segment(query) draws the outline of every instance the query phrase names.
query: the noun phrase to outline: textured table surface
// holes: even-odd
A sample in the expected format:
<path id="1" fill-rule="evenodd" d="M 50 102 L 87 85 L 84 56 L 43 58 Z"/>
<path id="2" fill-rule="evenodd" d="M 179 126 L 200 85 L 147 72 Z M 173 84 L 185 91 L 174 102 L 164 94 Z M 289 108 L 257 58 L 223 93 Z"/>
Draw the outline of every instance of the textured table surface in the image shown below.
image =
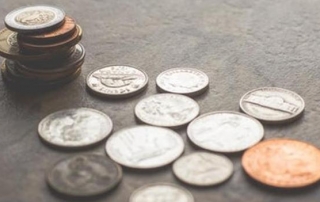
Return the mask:
<path id="1" fill-rule="evenodd" d="M 133 110 L 136 103 L 142 98 L 156 93 L 155 78 L 163 70 L 175 67 L 192 67 L 201 69 L 210 76 L 210 88 L 208 92 L 196 98 L 201 108 L 201 113 L 219 110 L 239 110 L 238 101 L 244 93 L 256 87 L 273 86 L 289 89 L 298 93 L 306 100 L 306 110 L 303 117 L 294 123 L 278 126 L 265 126 L 265 139 L 276 137 L 287 137 L 306 141 L 320 147 L 320 96 L 319 92 L 320 80 L 320 1 L 316 0 L 151 0 L 79 0 L 75 1 L 23 0 L 0 0 L 0 18 L 3 19 L 8 12 L 17 7 L 38 3 L 60 6 L 82 26 L 84 31 L 83 43 L 87 51 L 86 61 L 81 76 L 75 81 L 58 89 L 43 93 L 25 93 L 9 90 L 0 80 L 0 202 L 49 202 L 76 201 L 52 193 L 47 187 L 45 181 L 45 173 L 56 161 L 78 153 L 96 152 L 105 155 L 105 141 L 95 147 L 77 151 L 63 151 L 48 146 L 41 142 L 37 134 L 37 126 L 40 120 L 50 113 L 61 109 L 79 107 L 88 107 L 97 109 L 106 113 L 113 119 L 115 131 L 125 127 L 136 125 Z M 307 188 L 294 190 L 280 190 L 267 187 L 255 182 L 245 175 L 240 163 L 242 153 L 229 155 L 235 166 L 235 173 L 229 181 L 221 185 L 203 189 L 184 185 L 173 176 L 170 166 L 155 170 L 141 172 L 124 168 L 124 177 L 120 185 L 109 194 L 83 201 L 100 202 L 105 201 L 126 202 L 133 190 L 148 183 L 159 182 L 168 182 L 182 185 L 191 191 L 197 202 L 276 202 L 284 201 L 311 202 L 320 201 L 320 183 Z M 133 98 L 116 101 L 94 97 L 86 92 L 85 77 L 91 70 L 110 65 L 129 65 L 142 68 L 147 72 L 150 78 L 148 89 L 143 93 Z M 186 144 L 185 155 L 198 150 L 187 140 L 185 128 L 178 130 Z"/>

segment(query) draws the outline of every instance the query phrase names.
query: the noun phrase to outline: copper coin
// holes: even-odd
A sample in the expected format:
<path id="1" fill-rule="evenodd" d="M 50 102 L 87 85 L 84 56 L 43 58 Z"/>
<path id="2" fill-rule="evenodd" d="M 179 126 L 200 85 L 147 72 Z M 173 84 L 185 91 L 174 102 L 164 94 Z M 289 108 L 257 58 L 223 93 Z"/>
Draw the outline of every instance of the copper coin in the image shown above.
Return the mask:
<path id="1" fill-rule="evenodd" d="M 270 140 L 264 141 L 256 145 L 245 152 L 242 158 L 242 165 L 247 174 L 254 179 L 262 183 L 272 186 L 282 188 L 294 188 L 303 187 L 317 182 L 320 178 L 320 151 L 314 146 L 304 142 L 290 139 L 272 139 Z"/>

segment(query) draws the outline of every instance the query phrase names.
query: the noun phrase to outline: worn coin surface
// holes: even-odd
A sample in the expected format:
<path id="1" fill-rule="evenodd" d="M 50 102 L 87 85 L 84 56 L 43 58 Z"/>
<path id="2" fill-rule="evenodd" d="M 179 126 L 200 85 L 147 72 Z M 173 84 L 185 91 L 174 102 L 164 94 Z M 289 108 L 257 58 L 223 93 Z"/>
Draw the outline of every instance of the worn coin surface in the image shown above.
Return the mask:
<path id="1" fill-rule="evenodd" d="M 158 75 L 156 82 L 157 86 L 160 90 L 164 92 L 181 94 L 185 95 L 192 96 L 198 95 L 204 92 L 207 88 L 209 84 L 209 79 L 207 75 L 203 72 L 197 69 L 189 68 L 173 68 L 165 71 Z"/>
<path id="2" fill-rule="evenodd" d="M 91 145 L 97 143 L 105 138 L 111 133 L 113 126 L 111 119 L 105 114 L 99 111 L 93 109 L 87 108 L 79 108 L 75 109 L 70 109 L 58 111 L 51 114 L 46 117 L 39 123 L 38 130 L 40 136 L 47 142 L 54 145 L 64 147 L 79 147 Z"/>
<path id="3" fill-rule="evenodd" d="M 272 139 L 261 142 L 245 152 L 242 158 L 242 165 L 247 174 L 254 179 L 260 182 L 271 186 L 283 188 L 296 188 L 306 186 L 314 183 L 320 180 L 320 151 L 314 146 L 304 142 L 290 139 Z"/>
<path id="4" fill-rule="evenodd" d="M 264 131 L 263 127 L 259 121 L 244 114 L 236 112 L 226 111 L 222 111 L 220 112 L 213 112 L 205 114 L 199 117 L 193 121 L 188 125 L 187 132 L 189 139 L 196 145 L 202 148 L 213 151 L 220 152 L 238 152 L 246 149 L 256 144 L 262 139 L 264 135 Z"/>
<path id="5" fill-rule="evenodd" d="M 151 126 L 142 125 L 123 129 L 113 134 L 108 140 L 106 144 L 106 151 L 110 158 L 122 165 L 133 168 L 144 169 L 155 168 L 166 165 L 170 163 L 180 156 L 184 150 L 184 144 L 182 138 L 175 132 L 169 129 Z"/>
<path id="6" fill-rule="evenodd" d="M 247 114 L 256 118 L 262 121 L 270 123 L 278 123 L 289 122 L 294 120 L 300 116 L 304 110 L 305 104 L 303 98 L 294 92 L 284 89 L 273 87 L 264 87 L 250 91 L 243 96 L 240 101 L 240 106 L 241 110 Z"/>
<path id="7" fill-rule="evenodd" d="M 121 180 L 122 176 L 122 171 L 121 167 L 106 157 L 101 155 L 91 154 L 82 154 L 58 162 L 50 171 L 47 176 L 47 181 L 50 187 L 60 193 L 72 196 L 91 196 L 101 194 L 106 192 L 110 190 L 116 186 Z"/>
<path id="8" fill-rule="evenodd" d="M 226 157 L 222 155 L 219 155 L 206 152 L 196 152 L 189 155 L 179 158 L 173 165 L 173 171 L 176 177 L 182 181 L 189 184 L 199 186 L 208 186 L 218 184 L 223 182 L 227 180 L 233 173 L 233 163 Z"/>
<path id="9" fill-rule="evenodd" d="M 135 108 L 135 114 L 138 119 L 143 122 L 152 125 L 166 127 L 177 127 L 182 126 L 188 123 L 194 119 L 198 115 L 200 110 L 199 106 L 196 101 L 188 97 L 183 95 L 165 93 L 163 94 L 158 94 L 150 96 L 139 101 Z"/>

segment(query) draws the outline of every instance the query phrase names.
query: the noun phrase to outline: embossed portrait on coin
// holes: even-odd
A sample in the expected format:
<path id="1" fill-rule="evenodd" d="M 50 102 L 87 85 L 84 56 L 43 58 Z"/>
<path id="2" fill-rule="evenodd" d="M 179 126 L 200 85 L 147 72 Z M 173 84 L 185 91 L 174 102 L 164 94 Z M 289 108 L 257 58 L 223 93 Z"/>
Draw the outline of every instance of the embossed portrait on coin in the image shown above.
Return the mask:
<path id="1" fill-rule="evenodd" d="M 16 16 L 15 21 L 19 22 L 20 24 L 27 25 L 38 25 L 47 23 L 54 19 L 55 15 L 53 12 L 46 10 L 31 10 L 33 11 L 29 11 L 23 12 L 20 14 Z"/>
<path id="2" fill-rule="evenodd" d="M 13 32 L 15 33 L 10 34 L 7 39 L 7 42 L 10 46 L 12 51 L 13 50 L 18 50 L 19 48 L 19 46 L 17 40 L 17 33 Z"/>
<path id="3" fill-rule="evenodd" d="M 129 86 L 133 88 L 137 88 L 140 86 L 140 82 L 138 82 L 141 76 L 137 74 L 127 74 L 124 72 L 119 72 L 115 73 L 110 71 L 101 71 L 98 73 L 93 74 L 93 77 L 97 78 L 104 86 L 111 88 L 120 88 L 124 87 Z"/>

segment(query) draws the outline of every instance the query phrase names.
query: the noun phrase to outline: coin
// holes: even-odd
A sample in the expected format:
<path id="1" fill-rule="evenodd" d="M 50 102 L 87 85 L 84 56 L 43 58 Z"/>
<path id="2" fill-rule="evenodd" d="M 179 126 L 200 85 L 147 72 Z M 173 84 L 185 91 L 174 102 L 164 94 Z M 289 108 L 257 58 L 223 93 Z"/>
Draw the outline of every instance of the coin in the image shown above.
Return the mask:
<path id="1" fill-rule="evenodd" d="M 174 93 L 192 96 L 198 95 L 204 92 L 208 87 L 209 83 L 209 79 L 207 75 L 203 72 L 197 69 L 191 68 L 173 68 L 165 71 L 158 75 L 157 79 L 156 80 L 157 87 L 163 92 Z"/>
<path id="2" fill-rule="evenodd" d="M 182 181 L 189 184 L 199 186 L 206 186 L 215 185 L 223 182 L 230 178 L 233 173 L 233 163 L 226 157 L 222 155 L 219 155 L 206 152 L 196 152 L 189 155 L 179 158 L 173 165 L 173 171 L 176 177 Z"/>
<path id="3" fill-rule="evenodd" d="M 264 131 L 263 127 L 260 122 L 246 115 L 236 112 L 222 111 L 220 112 L 213 112 L 205 114 L 199 117 L 193 121 L 188 125 L 187 132 L 189 139 L 196 145 L 204 149 L 219 152 L 238 152 L 246 149 L 256 144 L 262 139 L 264 135 Z"/>
<path id="4" fill-rule="evenodd" d="M 314 146 L 307 143 L 291 139 L 269 139 L 271 140 L 264 141 L 256 145 L 245 152 L 242 158 L 242 165 L 247 174 L 254 179 L 264 184 L 271 186 L 282 188 L 294 188 L 303 187 L 314 183 L 320 180 L 320 151 Z"/>
<path id="5" fill-rule="evenodd" d="M 110 190 L 116 186 L 121 180 L 122 176 L 122 171 L 121 167 L 109 159 L 104 156 L 93 154 L 82 154 L 60 161 L 51 169 L 47 176 L 47 184 L 55 190 L 60 193 L 72 196 L 91 196 L 101 194 L 106 192 Z"/>
<path id="6" fill-rule="evenodd" d="M 54 145 L 64 147 L 81 147 L 91 145 L 101 141 L 107 137 L 111 133 L 113 126 L 111 119 L 105 114 L 99 111 L 93 109 L 87 108 L 78 108 L 76 109 L 70 109 L 58 111 L 51 114 L 45 117 L 39 124 L 38 128 L 38 132 L 41 138 L 47 142 Z"/>
<path id="7" fill-rule="evenodd" d="M 137 94 L 146 89 L 148 82 L 148 78 L 147 74 L 143 71 L 139 69 L 131 67 L 125 66 L 109 66 L 111 67 L 106 67 L 96 70 L 92 71 L 87 77 L 87 81 L 86 81 L 88 89 L 93 93 L 100 96 L 107 97 L 116 98 L 120 98 L 129 97 Z"/>
<path id="8" fill-rule="evenodd" d="M 240 101 L 240 107 L 243 112 L 260 120 L 269 123 L 281 123 L 293 121 L 301 115 L 305 107 L 305 103 L 301 96 L 291 91 L 284 89 L 273 87 L 265 87 L 251 90 L 243 96 Z"/>
<path id="9" fill-rule="evenodd" d="M 130 197 L 130 198 L 129 202 L 194 202 L 194 199 L 191 193 L 187 190 L 179 186 L 173 184 L 165 183 L 156 183 L 158 184 L 154 184 L 146 185 L 134 191 Z"/>
<path id="10" fill-rule="evenodd" d="M 147 169 L 160 167 L 166 165 L 170 163 L 180 156 L 184 150 L 184 144 L 182 138 L 175 132 L 169 129 L 151 126 L 141 125 L 123 129 L 113 134 L 108 140 L 106 144 L 106 151 L 110 158 L 122 165 L 133 168 L 143 169 Z"/>
<path id="11" fill-rule="evenodd" d="M 170 94 L 164 93 L 166 94 L 158 94 L 150 96 L 139 101 L 135 108 L 135 114 L 138 119 L 143 122 L 152 125 L 166 127 L 177 127 L 182 126 L 188 123 L 194 119 L 198 115 L 200 110 L 199 106 L 196 101 L 188 97 L 183 95 L 174 94 Z"/>

